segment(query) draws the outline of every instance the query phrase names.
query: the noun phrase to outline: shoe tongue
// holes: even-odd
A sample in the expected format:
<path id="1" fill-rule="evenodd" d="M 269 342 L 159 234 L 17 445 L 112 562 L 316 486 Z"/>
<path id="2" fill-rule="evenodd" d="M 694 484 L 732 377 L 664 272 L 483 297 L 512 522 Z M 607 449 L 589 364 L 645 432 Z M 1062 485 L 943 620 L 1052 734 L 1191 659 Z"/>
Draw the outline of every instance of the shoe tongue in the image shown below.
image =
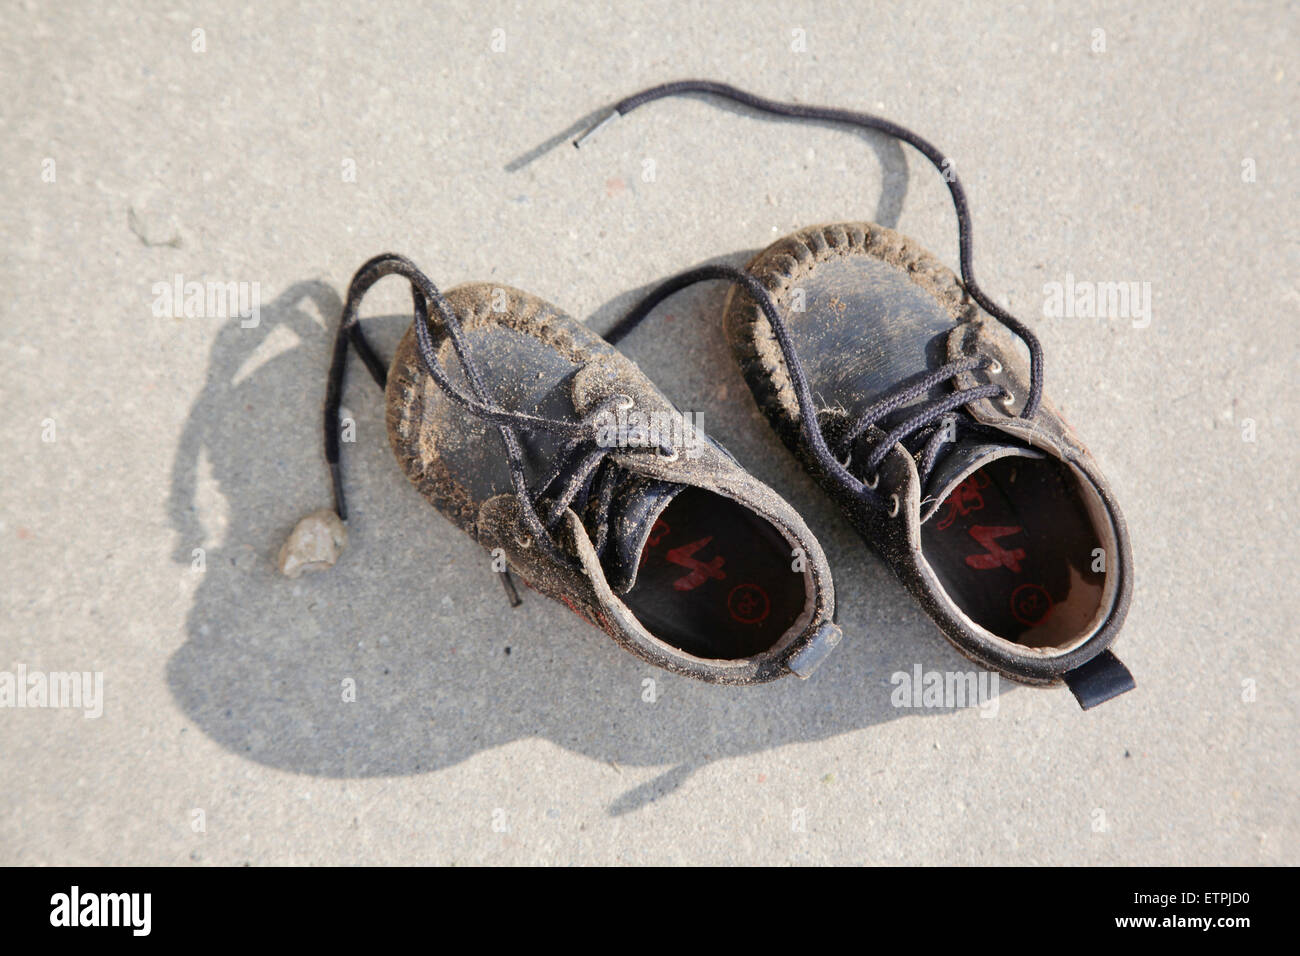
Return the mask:
<path id="1" fill-rule="evenodd" d="M 678 493 L 685 489 L 686 485 L 664 481 L 634 474 L 629 474 L 615 486 L 607 515 L 608 527 L 605 545 L 601 558 L 607 581 L 614 593 L 623 594 L 629 591 L 635 583 L 644 549 L 658 518 Z"/>
<path id="2" fill-rule="evenodd" d="M 960 436 L 953 442 L 946 444 L 922 489 L 920 521 L 924 525 L 960 485 L 981 468 L 995 460 L 1006 457 L 1045 458 L 1045 454 L 1029 447 L 1015 443 L 991 441 L 988 435 L 970 434 Z"/>

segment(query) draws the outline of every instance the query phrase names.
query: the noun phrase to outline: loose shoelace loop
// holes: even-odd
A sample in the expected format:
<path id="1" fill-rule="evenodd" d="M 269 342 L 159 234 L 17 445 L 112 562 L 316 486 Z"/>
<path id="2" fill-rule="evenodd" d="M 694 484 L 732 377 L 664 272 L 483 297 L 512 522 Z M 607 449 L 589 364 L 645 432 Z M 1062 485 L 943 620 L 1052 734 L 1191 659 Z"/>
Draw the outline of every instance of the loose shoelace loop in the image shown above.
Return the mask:
<path id="1" fill-rule="evenodd" d="M 788 331 L 768 290 L 751 275 L 728 266 L 708 266 L 668 279 L 628 313 L 605 337 L 613 344 L 627 334 L 662 300 L 696 282 L 721 279 L 742 286 L 765 314 L 780 347 L 800 411 L 801 433 L 820 467 L 859 494 L 883 508 L 890 500 L 875 492 L 875 473 L 896 444 L 972 402 L 1006 393 L 1002 386 L 990 383 L 959 390 L 924 407 L 894 427 L 877 442 L 862 468 L 870 484 L 851 475 L 842 460 L 852 439 L 940 383 L 977 368 L 989 368 L 997 362 L 979 357 L 951 362 L 917 382 L 901 384 L 850 425 L 847 438 L 837 443 L 842 454 L 836 456 L 826 444 L 802 365 L 791 344 Z M 973 276 L 972 230 L 966 193 L 951 163 L 932 143 L 897 123 L 869 114 L 848 110 L 774 101 L 716 81 L 684 80 L 648 88 L 616 103 L 612 112 L 573 142 L 577 148 L 616 117 L 664 97 L 698 93 L 720 96 L 763 113 L 799 119 L 840 124 L 882 132 L 914 147 L 944 175 L 954 204 L 958 224 L 961 279 L 968 294 L 984 310 L 1024 342 L 1030 353 L 1030 388 L 1019 417 L 1032 420 L 1041 402 L 1044 356 L 1038 339 L 1027 326 L 992 301 Z M 920 474 L 924 480 L 934 465 L 944 432 L 937 429 L 921 452 Z"/>
<path id="2" fill-rule="evenodd" d="M 471 415 L 498 427 L 505 444 L 512 484 L 521 509 L 521 517 L 531 537 L 552 559 L 572 568 L 576 563 L 559 549 L 550 534 L 568 509 L 590 488 L 603 504 L 597 528 L 597 551 L 602 550 L 606 533 L 605 520 L 616 476 L 608 457 L 613 451 L 638 451 L 603 447 L 599 440 L 599 423 L 621 396 L 609 396 L 578 422 L 504 410 L 489 399 L 481 371 L 474 360 L 453 309 L 430 279 L 406 257 L 386 253 L 368 261 L 358 270 L 350 284 L 334 346 L 324 411 L 324 444 L 331 475 L 336 511 L 342 520 L 348 519 L 340 466 L 339 418 L 349 345 L 355 348 L 380 388 L 386 387 L 385 367 L 365 338 L 359 323 L 358 311 L 362 298 L 375 283 L 389 275 L 400 275 L 411 283 L 417 344 L 423 367 L 444 394 Z M 534 431 L 570 436 L 537 492 L 529 491 L 520 434 Z M 466 394 L 450 382 L 439 363 L 430 325 L 430 306 L 449 337 L 472 394 Z"/>

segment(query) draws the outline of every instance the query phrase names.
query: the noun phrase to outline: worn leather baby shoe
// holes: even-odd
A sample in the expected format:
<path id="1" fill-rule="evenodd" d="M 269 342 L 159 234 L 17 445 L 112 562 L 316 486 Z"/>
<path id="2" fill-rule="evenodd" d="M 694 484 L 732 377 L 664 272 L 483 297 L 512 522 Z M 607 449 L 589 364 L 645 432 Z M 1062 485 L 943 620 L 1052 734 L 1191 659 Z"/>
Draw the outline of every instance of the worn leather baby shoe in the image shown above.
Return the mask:
<path id="1" fill-rule="evenodd" d="M 831 576 L 821 548 L 796 511 L 678 412 L 633 363 L 596 334 L 554 307 L 520 290 L 487 284 L 462 285 L 443 295 L 407 258 L 384 254 L 363 265 L 350 285 L 335 350 L 325 414 L 325 438 L 340 519 L 346 516 L 338 465 L 338 412 L 349 345 L 356 348 L 386 394 L 389 439 L 403 471 L 431 504 L 537 590 L 562 602 L 644 660 L 674 672 L 718 683 L 747 685 L 793 673 L 806 678 L 839 641 Z M 407 278 L 413 290 L 415 317 L 387 372 L 361 333 L 356 309 L 368 288 L 391 273 Z"/>
<path id="2" fill-rule="evenodd" d="M 725 307 L 724 326 L 755 398 L 773 426 L 961 652 L 1015 680 L 1042 685 L 1065 681 L 1086 708 L 1133 687 L 1132 677 L 1108 649 L 1124 621 L 1133 582 L 1128 534 L 1114 495 L 1092 456 L 1046 399 L 1033 403 L 1032 372 L 1023 345 L 978 307 L 952 272 L 901 234 L 867 222 L 805 228 L 765 249 L 746 266 L 779 309 L 808 389 L 817 397 L 816 424 L 830 458 L 809 441 L 784 357 L 763 309 L 741 287 L 734 288 Z"/>
<path id="3" fill-rule="evenodd" d="M 813 227 L 780 240 L 754 258 L 744 271 L 721 265 L 698 268 L 667 281 L 628 314 L 606 337 L 617 342 L 668 295 L 697 282 L 723 279 L 733 284 L 723 323 L 752 392 L 771 424 L 960 651 L 973 660 L 1025 684 L 1067 684 L 1085 709 L 1133 688 L 1133 678 L 1109 649 L 1125 619 L 1132 589 L 1131 551 L 1124 520 L 1096 461 L 1042 395 L 1043 351 L 1032 332 L 983 293 L 972 274 L 970 221 L 965 193 L 949 161 L 928 141 L 889 120 L 847 110 L 773 101 L 712 81 L 686 80 L 651 88 L 620 101 L 602 123 L 663 97 L 687 94 L 717 95 L 759 112 L 886 133 L 912 145 L 944 174 L 957 211 L 962 278 L 893 230 L 862 222 Z"/>

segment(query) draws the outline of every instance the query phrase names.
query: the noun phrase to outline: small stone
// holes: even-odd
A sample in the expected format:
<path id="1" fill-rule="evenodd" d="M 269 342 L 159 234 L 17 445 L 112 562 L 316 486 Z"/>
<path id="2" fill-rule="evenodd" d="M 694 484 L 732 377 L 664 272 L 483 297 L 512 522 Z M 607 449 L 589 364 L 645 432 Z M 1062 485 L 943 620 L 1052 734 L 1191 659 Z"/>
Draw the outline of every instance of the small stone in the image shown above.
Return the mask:
<path id="1" fill-rule="evenodd" d="M 323 571 L 333 567 L 347 542 L 347 532 L 343 523 L 332 509 L 325 508 L 311 513 L 299 521 L 280 550 L 278 560 L 279 570 L 289 578 L 296 578 L 307 572 Z"/>

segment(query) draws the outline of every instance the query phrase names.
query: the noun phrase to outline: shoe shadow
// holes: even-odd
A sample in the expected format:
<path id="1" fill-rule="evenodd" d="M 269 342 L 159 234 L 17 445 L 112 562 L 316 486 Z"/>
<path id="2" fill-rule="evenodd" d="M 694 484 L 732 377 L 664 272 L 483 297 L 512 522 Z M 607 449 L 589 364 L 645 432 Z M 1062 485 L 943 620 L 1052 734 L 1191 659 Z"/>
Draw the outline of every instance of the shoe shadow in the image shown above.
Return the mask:
<path id="1" fill-rule="evenodd" d="M 382 398 L 356 360 L 351 361 L 344 409 L 356 422 L 356 441 L 343 447 L 351 513 L 349 544 L 336 568 L 291 581 L 275 569 L 278 548 L 299 517 L 331 501 L 318 435 L 324 378 L 341 300 L 324 281 L 293 285 L 268 307 L 256 329 L 232 320 L 217 335 L 204 388 L 190 412 L 173 465 L 169 512 L 176 539 L 173 561 L 198 577 L 183 644 L 167 662 L 168 685 L 184 713 L 221 745 L 259 763 L 299 773 L 333 777 L 407 775 L 436 770 L 519 739 L 540 738 L 614 766 L 670 768 L 620 796 L 607 811 L 628 813 L 676 789 L 695 769 L 712 761 L 860 730 L 916 711 L 892 707 L 890 675 L 920 665 L 928 670 L 970 670 L 806 477 L 760 418 L 722 339 L 719 317 L 724 289 L 716 283 L 689 290 L 659 308 L 624 345 L 682 408 L 704 410 L 704 426 L 755 472 L 800 506 L 834 566 L 844 642 L 809 682 L 791 678 L 750 688 L 715 687 L 659 671 L 640 662 L 560 605 L 526 590 L 522 607 L 511 609 L 482 549 L 432 510 L 400 473 L 387 446 Z M 368 321 L 369 338 L 389 356 L 411 318 L 395 315 Z M 637 295 L 630 292 L 604 305 L 592 319 L 593 328 L 606 329 Z M 692 326 L 680 344 L 664 329 Z"/>

